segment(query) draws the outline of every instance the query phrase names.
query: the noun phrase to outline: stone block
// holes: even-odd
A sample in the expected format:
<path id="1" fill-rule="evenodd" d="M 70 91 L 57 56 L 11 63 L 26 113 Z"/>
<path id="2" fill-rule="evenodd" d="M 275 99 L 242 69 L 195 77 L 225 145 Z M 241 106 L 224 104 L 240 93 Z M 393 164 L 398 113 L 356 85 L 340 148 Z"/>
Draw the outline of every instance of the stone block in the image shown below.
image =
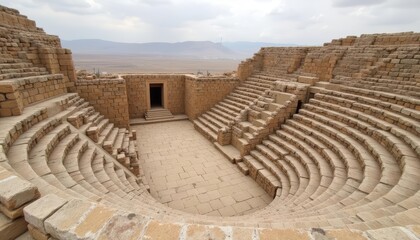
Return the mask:
<path id="1" fill-rule="evenodd" d="M 15 91 L 16 87 L 15 85 L 14 87 L 14 85 L 10 83 L 7 83 L 3 82 L 5 83 L 0 83 L 0 93 L 13 93 Z"/>
<path id="2" fill-rule="evenodd" d="M 99 140 L 99 128 L 97 127 L 89 127 L 91 128 L 87 129 L 86 133 L 88 137 L 92 140 L 97 143 Z"/>
<path id="3" fill-rule="evenodd" d="M 319 82 L 319 78 L 315 77 L 303 76 L 298 76 L 298 79 L 297 79 L 299 83 L 309 84 L 310 85 L 314 85 L 318 80 Z"/>
<path id="4" fill-rule="evenodd" d="M 36 201 L 32 203 L 26 207 L 24 209 L 25 220 L 30 224 L 37 228 L 40 232 L 47 233 L 44 226 L 44 222 L 47 218 L 53 214 L 67 202 L 67 200 L 61 198 L 53 194 L 49 194 Z"/>
<path id="5" fill-rule="evenodd" d="M 7 217 L 11 219 L 15 219 L 23 216 L 23 208 L 27 206 L 30 203 L 27 203 L 15 209 L 10 209 L 6 208 L 3 204 L 0 203 L 0 212 L 4 212 L 2 213 L 7 216 Z"/>
<path id="6" fill-rule="evenodd" d="M 23 217 L 17 219 L 13 221 L 9 219 L 4 215 L 0 213 L 0 239 L 5 240 L 11 240 L 15 239 L 22 234 L 27 231 L 27 224 L 24 219 Z"/>
<path id="7" fill-rule="evenodd" d="M 111 141 L 105 141 L 103 144 L 103 149 L 109 153 L 112 154 L 113 150 L 113 142 Z"/>
<path id="8" fill-rule="evenodd" d="M 86 201 L 74 199 L 70 201 L 49 217 L 44 221 L 44 226 L 47 233 L 54 237 L 58 239 L 74 239 L 74 233 L 71 231 L 79 224 L 81 220 L 85 218 L 87 213 L 91 211 L 95 206 L 94 204 Z"/>
<path id="9" fill-rule="evenodd" d="M 7 208 L 12 210 L 18 208 L 24 204 L 31 201 L 39 196 L 38 189 L 34 185 L 27 181 L 21 179 L 16 176 L 11 176 L 4 179 L 0 180 L 0 202 Z"/>
<path id="10" fill-rule="evenodd" d="M 145 239 L 157 239 L 174 240 L 178 240 L 181 230 L 181 226 L 176 224 L 167 223 L 163 223 L 156 221 L 150 221 L 148 225 L 143 237 Z"/>
<path id="11" fill-rule="evenodd" d="M 32 225 L 30 224 L 28 224 L 28 230 L 32 238 L 34 238 L 36 240 L 48 240 L 50 237 L 50 235 L 42 232 L 38 229 Z"/>

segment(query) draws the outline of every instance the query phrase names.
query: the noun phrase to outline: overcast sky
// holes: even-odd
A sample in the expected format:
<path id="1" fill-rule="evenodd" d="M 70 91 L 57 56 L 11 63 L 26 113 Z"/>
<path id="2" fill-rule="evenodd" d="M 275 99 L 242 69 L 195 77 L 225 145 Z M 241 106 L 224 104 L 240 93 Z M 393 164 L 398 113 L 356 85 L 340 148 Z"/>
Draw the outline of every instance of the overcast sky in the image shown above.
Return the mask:
<path id="1" fill-rule="evenodd" d="M 420 0 L 273 0 L 131 0 L 0 0 L 0 4 L 17 9 L 23 14 L 36 21 L 38 26 L 43 28 L 47 33 L 57 35 L 62 39 L 70 40 L 77 39 L 100 39 L 124 42 L 148 42 L 157 41 L 168 42 L 208 40 L 216 42 L 222 41 L 259 41 L 279 43 L 292 43 L 304 45 L 318 45 L 335 38 L 366 33 L 374 33 L 412 31 L 420 32 Z"/>

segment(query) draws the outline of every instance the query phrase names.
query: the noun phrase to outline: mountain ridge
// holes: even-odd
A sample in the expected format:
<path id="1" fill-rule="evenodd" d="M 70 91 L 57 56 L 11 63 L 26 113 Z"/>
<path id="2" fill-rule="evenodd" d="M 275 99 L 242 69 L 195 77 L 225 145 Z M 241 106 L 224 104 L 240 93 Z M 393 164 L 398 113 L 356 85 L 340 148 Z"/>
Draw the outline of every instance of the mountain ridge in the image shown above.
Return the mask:
<path id="1" fill-rule="evenodd" d="M 71 49 L 73 53 L 77 54 L 128 55 L 142 55 L 165 56 L 175 56 L 205 59 L 215 59 L 219 58 L 226 59 L 242 59 L 246 57 L 250 57 L 262 47 L 275 46 L 297 46 L 293 44 L 283 44 L 260 42 L 245 42 L 247 41 L 217 43 L 209 41 L 202 41 L 166 42 L 129 43 L 117 42 L 98 39 L 78 39 L 74 40 L 62 40 L 63 47 Z"/>

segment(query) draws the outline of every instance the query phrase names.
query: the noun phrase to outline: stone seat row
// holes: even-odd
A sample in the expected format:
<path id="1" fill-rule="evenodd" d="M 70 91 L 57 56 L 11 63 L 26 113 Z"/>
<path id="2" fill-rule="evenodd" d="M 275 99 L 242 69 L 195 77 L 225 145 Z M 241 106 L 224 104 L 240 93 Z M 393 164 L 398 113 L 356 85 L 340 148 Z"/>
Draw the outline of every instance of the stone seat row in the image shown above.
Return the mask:
<path id="1" fill-rule="evenodd" d="M 103 115 L 98 112 L 91 106 L 82 109 L 76 112 L 67 118 L 67 121 L 71 123 L 75 127 L 88 136 L 96 143 L 104 149 L 116 159 L 117 159 L 125 166 L 133 171 L 136 175 L 140 175 L 140 172 L 138 162 L 138 155 L 136 141 L 136 132 L 127 130 L 128 129 L 115 127 L 113 123 L 110 123 L 109 119 L 105 119 Z"/>
<path id="2" fill-rule="evenodd" d="M 323 94 L 317 94 L 310 104 L 305 105 L 303 110 L 286 123 L 278 133 L 281 138 L 271 135 L 265 143 L 273 149 L 287 149 L 287 145 L 290 145 L 290 141 L 299 136 L 301 137 L 300 141 L 291 141 L 295 144 L 308 144 L 301 149 L 307 152 L 314 160 L 328 159 L 328 155 L 314 156 L 329 149 L 333 151 L 344 160 L 341 168 L 337 168 L 339 162 L 334 161 L 334 165 L 330 165 L 330 173 L 342 168 L 347 172 L 348 187 L 344 187 L 343 182 L 339 183 L 345 191 L 347 195 L 340 194 L 340 185 L 330 184 L 330 186 L 334 186 L 326 196 L 330 198 L 334 196 L 333 200 L 326 201 L 321 197 L 319 201 L 315 198 L 311 198 L 310 205 L 304 205 L 294 204 L 290 205 L 281 198 L 273 200 L 279 202 L 278 206 L 283 206 L 282 210 L 293 210 L 293 216 L 300 217 L 311 215 L 310 211 L 317 214 L 327 213 L 333 210 L 337 211 L 342 208 L 352 211 L 359 208 L 363 210 L 366 206 L 370 206 L 395 209 L 397 204 L 403 202 L 407 206 L 418 198 L 417 193 L 419 186 L 412 179 L 420 176 L 412 176 L 412 172 L 419 168 L 415 149 L 402 139 L 392 135 L 392 133 L 377 129 L 373 126 L 367 127 L 370 123 L 366 122 L 364 127 L 359 123 L 359 127 L 344 119 L 347 115 L 343 115 L 339 118 L 331 119 L 332 115 L 325 115 L 325 111 L 333 112 L 337 109 L 330 105 L 324 107 L 323 112 L 313 112 L 317 109 L 311 105 L 319 102 Z M 277 155 L 274 151 L 268 151 L 261 146 L 256 148 L 263 155 L 273 158 L 285 158 L 282 154 Z M 273 147 L 272 142 L 277 138 L 284 142 L 286 147 L 281 146 Z M 389 206 L 378 204 L 385 199 L 393 203 Z M 245 159 L 251 157 L 261 161 L 261 157 L 253 153 Z M 281 180 L 282 193 L 284 185 L 290 189 L 290 184 Z M 364 136 L 366 129 L 377 132 L 368 133 L 372 137 Z M 315 145 L 322 147 L 310 153 L 310 149 Z M 330 164 L 333 156 L 330 151 Z M 325 143 L 324 147 L 320 144 L 321 140 Z M 348 105 L 343 109 L 352 109 Z M 339 176 L 345 176 L 342 171 Z M 264 214 L 263 211 L 254 214 Z M 344 151 L 347 147 L 350 151 Z M 342 130 L 337 133 L 336 129 Z M 335 123 L 330 127 L 326 126 Z M 284 150 L 283 154 L 288 154 Z M 366 154 L 371 156 L 366 158 Z M 322 168 L 327 168 L 327 164 Z M 295 150 L 295 154 L 299 152 Z"/>
<path id="3" fill-rule="evenodd" d="M 131 209 L 133 203 L 139 204 L 139 209 L 142 209 L 142 204 L 151 203 L 145 210 L 157 212 L 162 208 L 153 209 L 153 205 L 160 206 L 148 193 L 144 185 L 139 185 L 136 177 L 125 170 L 123 166 L 114 160 L 106 152 L 102 150 L 87 137 L 82 135 L 69 124 L 65 122 L 66 116 L 70 115 L 80 109 L 76 107 L 58 113 L 42 120 L 35 124 L 18 136 L 8 149 L 7 154 L 8 161 L 1 162 L 3 165 L 12 170 L 17 174 L 35 184 L 41 190 L 41 194 L 53 193 L 68 199 L 74 197 L 98 202 L 111 203 L 115 206 L 119 206 Z"/>
<path id="4" fill-rule="evenodd" d="M 389 80 L 389 82 L 381 82 L 381 79 L 376 79 L 368 78 L 370 79 L 365 79 L 348 81 L 347 79 L 335 79 L 331 80 L 331 83 L 347 85 L 348 86 L 361 88 L 365 88 L 378 91 L 389 92 L 420 98 L 419 89 L 420 91 L 420 86 L 416 86 L 405 84 L 400 81 L 394 83 L 393 80 Z"/>

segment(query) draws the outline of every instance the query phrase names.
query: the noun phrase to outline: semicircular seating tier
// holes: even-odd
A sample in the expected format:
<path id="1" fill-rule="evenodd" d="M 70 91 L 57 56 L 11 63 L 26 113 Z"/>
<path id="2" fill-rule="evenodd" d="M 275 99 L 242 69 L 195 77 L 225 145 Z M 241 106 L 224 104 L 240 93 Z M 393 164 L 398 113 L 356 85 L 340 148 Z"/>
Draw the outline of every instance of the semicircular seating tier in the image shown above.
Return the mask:
<path id="1" fill-rule="evenodd" d="M 406 33 L 391 35 L 364 35 L 336 40 L 322 47 L 264 48 L 252 58 L 240 63 L 237 87 L 192 121 L 196 129 L 223 151 L 227 146 L 235 154 L 227 156 L 245 174 L 255 180 L 274 200 L 267 206 L 244 216 L 218 217 L 187 213 L 167 207 L 152 197 L 139 160 L 142 149 L 138 149 L 136 139 L 142 136 L 110 118 L 78 93 L 78 87 L 70 51 L 62 48 L 58 37 L 47 35 L 30 20 L 15 10 L 0 6 L 0 77 L 0 236 L 42 239 L 280 239 L 382 239 L 386 236 L 396 239 L 418 239 L 420 235 L 420 98 L 420 34 Z M 125 84 L 125 80 L 121 78 L 113 81 Z"/>

